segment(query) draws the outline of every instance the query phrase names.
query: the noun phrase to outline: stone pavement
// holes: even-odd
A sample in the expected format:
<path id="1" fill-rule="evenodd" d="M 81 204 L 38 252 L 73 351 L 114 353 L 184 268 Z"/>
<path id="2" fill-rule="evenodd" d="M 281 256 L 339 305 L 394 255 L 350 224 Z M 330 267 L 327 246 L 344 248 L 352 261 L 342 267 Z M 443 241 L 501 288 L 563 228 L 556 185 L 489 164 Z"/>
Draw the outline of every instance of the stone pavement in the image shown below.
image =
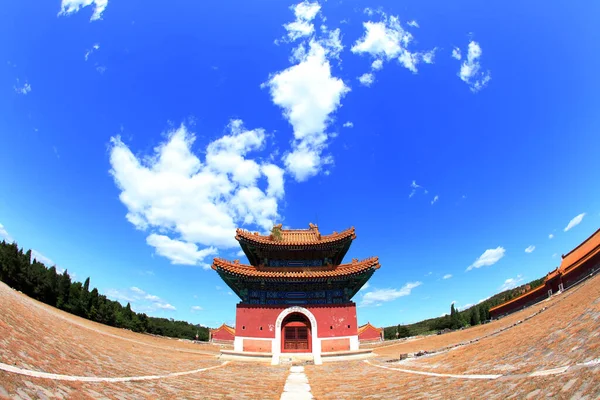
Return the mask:
<path id="1" fill-rule="evenodd" d="M 318 399 L 477 398 L 494 399 L 519 398 L 600 399 L 600 275 L 582 285 L 535 306 L 492 323 L 462 331 L 377 347 L 375 357 L 364 361 L 335 362 L 299 367 L 270 366 L 266 363 L 224 362 L 218 358 L 219 347 L 139 334 L 90 322 L 32 300 L 0 283 L 0 398 L 31 399 L 180 399 L 253 399 L 314 398 Z M 398 353 L 445 349 L 462 343 L 466 344 L 428 356 L 398 361 Z"/>

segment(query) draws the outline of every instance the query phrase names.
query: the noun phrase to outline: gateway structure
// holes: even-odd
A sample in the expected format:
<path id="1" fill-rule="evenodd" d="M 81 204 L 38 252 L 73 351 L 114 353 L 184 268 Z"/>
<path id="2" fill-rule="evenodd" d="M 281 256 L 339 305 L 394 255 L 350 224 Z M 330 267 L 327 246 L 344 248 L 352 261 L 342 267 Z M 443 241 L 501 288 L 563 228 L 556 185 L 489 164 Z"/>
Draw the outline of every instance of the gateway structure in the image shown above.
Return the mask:
<path id="1" fill-rule="evenodd" d="M 342 264 L 343 259 L 356 235 L 353 228 L 323 236 L 316 225 L 310 223 L 308 229 L 282 229 L 281 224 L 274 227 L 269 236 L 238 229 L 235 235 L 251 265 L 215 258 L 212 267 L 242 301 L 237 304 L 234 351 L 240 353 L 267 353 L 272 356 L 272 363 L 277 364 L 281 355 L 286 353 L 311 355 L 315 363 L 320 363 L 322 355 L 328 353 L 358 351 L 359 343 L 356 309 L 356 305 L 351 299 L 380 266 L 377 256 L 361 261 L 354 259 L 348 263 Z"/>

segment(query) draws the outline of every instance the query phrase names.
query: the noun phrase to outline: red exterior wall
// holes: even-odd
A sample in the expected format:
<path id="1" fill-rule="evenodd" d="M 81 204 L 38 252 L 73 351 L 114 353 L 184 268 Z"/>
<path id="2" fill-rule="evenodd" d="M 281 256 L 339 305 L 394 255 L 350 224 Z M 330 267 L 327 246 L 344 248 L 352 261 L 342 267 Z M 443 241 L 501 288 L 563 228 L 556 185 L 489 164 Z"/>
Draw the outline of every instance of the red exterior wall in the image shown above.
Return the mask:
<path id="1" fill-rule="evenodd" d="M 350 349 L 350 339 L 346 338 L 347 339 L 328 339 L 322 340 L 321 345 L 321 352 L 347 351 L 351 350 Z"/>
<path id="2" fill-rule="evenodd" d="M 254 352 L 263 352 L 270 353 L 272 350 L 272 343 L 270 340 L 250 339 L 244 339 L 243 344 L 243 351 Z"/>
<path id="3" fill-rule="evenodd" d="M 368 327 L 362 331 L 359 335 L 359 340 L 361 341 L 365 341 L 380 340 L 381 338 L 381 331 L 378 330 L 371 327 Z"/>
<path id="4" fill-rule="evenodd" d="M 307 308 L 315 317 L 317 321 L 318 331 L 318 337 L 322 338 L 357 335 L 357 327 L 356 306 L 353 302 L 341 305 L 307 306 L 303 308 Z M 236 335 L 244 337 L 271 338 L 275 338 L 275 329 L 276 319 L 282 311 L 289 307 L 283 306 L 258 306 L 238 304 L 236 312 Z"/>
<path id="5" fill-rule="evenodd" d="M 233 341 L 235 335 L 229 332 L 228 330 L 224 329 L 217 329 L 219 330 L 212 331 L 211 334 L 211 338 L 215 340 L 226 341 Z"/>

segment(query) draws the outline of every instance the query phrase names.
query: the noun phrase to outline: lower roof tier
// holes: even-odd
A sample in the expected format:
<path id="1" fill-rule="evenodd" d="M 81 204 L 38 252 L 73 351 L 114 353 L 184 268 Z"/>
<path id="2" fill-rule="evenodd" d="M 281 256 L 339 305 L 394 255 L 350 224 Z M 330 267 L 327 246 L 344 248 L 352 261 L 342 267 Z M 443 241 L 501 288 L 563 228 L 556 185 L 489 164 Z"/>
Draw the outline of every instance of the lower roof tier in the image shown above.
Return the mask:
<path id="1" fill-rule="evenodd" d="M 223 280 L 240 298 L 244 303 L 253 304 L 278 304 L 282 302 L 321 304 L 341 302 L 348 302 L 370 278 L 375 271 L 380 267 L 377 256 L 363 261 L 354 260 L 350 263 L 335 266 L 291 268 L 267 267 L 257 267 L 216 258 L 212 266 L 218 273 Z"/>
<path id="2" fill-rule="evenodd" d="M 256 266 L 239 263 L 239 260 L 231 261 L 223 259 L 215 258 L 211 267 L 218 272 L 243 278 L 255 280 L 275 280 L 279 281 L 308 280 L 325 280 L 333 278 L 337 279 L 362 274 L 369 271 L 373 271 L 380 268 L 380 266 L 377 256 L 360 261 L 353 259 L 351 263 L 318 267 L 272 267 Z"/>

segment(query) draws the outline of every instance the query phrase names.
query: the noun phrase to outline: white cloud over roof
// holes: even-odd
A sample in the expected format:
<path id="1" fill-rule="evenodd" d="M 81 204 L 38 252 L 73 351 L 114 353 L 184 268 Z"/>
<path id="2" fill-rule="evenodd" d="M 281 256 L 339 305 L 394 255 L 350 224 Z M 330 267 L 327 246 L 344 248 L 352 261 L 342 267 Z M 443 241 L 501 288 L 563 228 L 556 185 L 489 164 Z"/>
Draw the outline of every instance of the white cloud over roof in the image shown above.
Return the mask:
<path id="1" fill-rule="evenodd" d="M 167 258 L 174 264 L 207 266 L 203 259 L 217 253 L 217 248 L 230 248 L 238 246 L 234 238 L 236 226 L 255 226 L 265 230 L 270 229 L 278 218 L 278 203 L 284 194 L 283 170 L 274 164 L 248 158 L 248 154 L 261 149 L 265 143 L 265 133 L 262 129 L 246 130 L 240 120 L 234 120 L 228 125 L 228 134 L 206 145 L 205 161 L 201 160 L 191 149 L 195 136 L 183 125 L 169 133 L 165 141 L 157 146 L 152 156 L 136 156 L 118 136 L 111 139 L 110 154 L 111 174 L 121 191 L 119 198 L 127 209 L 126 217 L 137 229 L 149 232 L 146 242 L 156 249 L 156 253 Z"/>

